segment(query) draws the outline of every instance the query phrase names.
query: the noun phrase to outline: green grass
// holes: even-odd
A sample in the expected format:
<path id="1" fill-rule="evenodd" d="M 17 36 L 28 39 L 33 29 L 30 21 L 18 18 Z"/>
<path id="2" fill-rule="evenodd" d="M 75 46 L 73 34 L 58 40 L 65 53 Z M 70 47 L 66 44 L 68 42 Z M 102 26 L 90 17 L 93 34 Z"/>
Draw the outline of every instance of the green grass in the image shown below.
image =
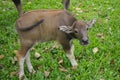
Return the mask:
<path id="1" fill-rule="evenodd" d="M 25 73 L 29 80 L 120 80 L 120 1 L 118 0 L 71 0 L 71 3 L 69 11 L 73 13 L 76 17 L 78 19 L 87 21 L 94 18 L 97 18 L 97 21 L 94 27 L 89 30 L 89 35 L 91 43 L 87 46 L 85 47 L 78 44 L 80 43 L 76 40 L 73 40 L 75 47 L 75 53 L 76 59 L 78 63 L 78 67 L 76 71 L 75 71 L 71 69 L 71 65 L 60 45 L 57 49 L 51 49 L 54 44 L 54 42 L 49 42 L 35 45 L 34 49 L 31 52 L 31 60 L 36 72 L 34 75 L 29 74 L 26 65 L 25 68 Z M 0 64 L 3 65 L 2 70 L 0 67 L 0 80 L 18 80 L 17 76 L 10 76 L 10 73 L 18 70 L 18 68 L 17 64 L 12 64 L 11 61 L 15 55 L 13 50 L 18 50 L 20 46 L 19 41 L 18 43 L 19 39 L 14 25 L 16 19 L 18 18 L 18 14 L 16 9 L 15 9 L 14 5 L 11 0 L 0 0 L 0 55 L 4 55 L 5 57 L 4 58 L 0 60 Z M 22 0 L 23 2 L 23 9 L 25 12 L 27 11 L 39 9 L 62 9 L 63 7 L 61 3 L 60 4 L 61 0 L 26 0 Z M 59 66 L 58 61 L 62 58 L 64 63 L 60 64 L 69 71 L 67 72 L 63 72 L 59 70 Z M 39 52 L 41 56 L 40 59 L 35 59 L 34 54 L 35 52 Z M 44 75 L 44 71 L 46 71 L 50 72 L 49 78 L 48 76 L 47 79 Z M 104 35 L 104 40 L 100 37 L 95 36 L 99 33 Z M 93 48 L 94 48 L 97 47 L 98 51 L 95 55 L 93 52 Z M 76 8 L 80 8 L 80 11 L 77 11 Z M 67 78 L 66 77 L 66 76 L 70 76 L 71 77 Z M 39 68 L 37 67 L 42 66 Z"/>

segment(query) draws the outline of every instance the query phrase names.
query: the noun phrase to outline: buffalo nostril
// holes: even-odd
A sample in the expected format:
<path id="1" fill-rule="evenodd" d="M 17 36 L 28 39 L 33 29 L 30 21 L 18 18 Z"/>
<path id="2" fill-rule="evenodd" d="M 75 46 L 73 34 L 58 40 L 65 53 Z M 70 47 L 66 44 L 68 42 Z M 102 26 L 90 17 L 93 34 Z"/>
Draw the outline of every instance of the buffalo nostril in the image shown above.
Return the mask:
<path id="1" fill-rule="evenodd" d="M 82 44 L 85 45 L 86 45 L 90 42 L 87 40 L 82 40 Z"/>
<path id="2" fill-rule="evenodd" d="M 82 39 L 81 42 L 82 45 L 86 45 L 89 44 L 89 40 L 88 39 L 86 40 Z"/>
<path id="3" fill-rule="evenodd" d="M 85 43 L 89 41 L 87 40 L 82 40 L 82 42 L 86 42 Z"/>

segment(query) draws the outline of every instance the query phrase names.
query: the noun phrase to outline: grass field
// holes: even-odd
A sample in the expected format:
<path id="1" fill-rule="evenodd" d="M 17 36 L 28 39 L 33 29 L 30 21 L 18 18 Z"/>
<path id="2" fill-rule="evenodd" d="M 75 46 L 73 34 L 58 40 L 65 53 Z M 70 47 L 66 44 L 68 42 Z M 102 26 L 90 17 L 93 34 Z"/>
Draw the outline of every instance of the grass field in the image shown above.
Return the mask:
<path id="1" fill-rule="evenodd" d="M 87 21 L 91 19 L 96 18 L 97 20 L 96 24 L 89 31 L 90 42 L 92 42 L 87 46 L 81 46 L 77 40 L 73 40 L 73 42 L 75 46 L 75 56 L 78 63 L 78 67 L 75 71 L 71 69 L 71 65 L 60 45 L 57 49 L 53 49 L 54 42 L 48 42 L 40 44 L 36 44 L 32 50 L 31 51 L 31 59 L 33 66 L 36 71 L 37 72 L 33 75 L 29 74 L 26 65 L 25 66 L 25 73 L 28 79 L 29 80 L 120 80 L 120 1 L 118 0 L 71 0 L 71 2 L 69 12 L 73 13 L 76 17 L 78 19 Z M 18 78 L 15 74 L 15 73 L 18 69 L 17 63 L 16 62 L 14 58 L 15 54 L 14 52 L 20 48 L 19 39 L 14 25 L 17 18 L 18 18 L 18 14 L 12 2 L 12 0 L 0 0 L 0 80 L 17 80 Z M 31 10 L 42 9 L 63 9 L 63 7 L 61 3 L 61 0 L 21 0 L 23 1 L 22 6 L 24 11 L 26 12 Z M 38 52 L 41 56 L 38 60 L 34 57 L 34 53 Z M 61 61 L 60 65 L 57 63 Z"/>

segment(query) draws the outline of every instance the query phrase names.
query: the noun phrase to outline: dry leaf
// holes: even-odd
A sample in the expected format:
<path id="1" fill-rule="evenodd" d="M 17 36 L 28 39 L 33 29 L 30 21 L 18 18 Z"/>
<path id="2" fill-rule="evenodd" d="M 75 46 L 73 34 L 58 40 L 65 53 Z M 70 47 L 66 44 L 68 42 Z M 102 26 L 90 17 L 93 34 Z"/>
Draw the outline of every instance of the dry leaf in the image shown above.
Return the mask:
<path id="1" fill-rule="evenodd" d="M 98 51 L 98 48 L 96 46 L 93 50 L 93 52 L 95 55 Z"/>
<path id="2" fill-rule="evenodd" d="M 53 68 L 51 66 L 50 68 L 50 72 L 52 72 Z"/>
<path id="3" fill-rule="evenodd" d="M 43 47 L 43 52 L 49 52 L 50 50 L 50 48 L 46 47 L 44 49 Z"/>
<path id="4" fill-rule="evenodd" d="M 30 0 L 27 4 L 31 4 Z"/>
<path id="5" fill-rule="evenodd" d="M 55 49 L 59 47 L 59 46 L 58 42 L 55 42 L 53 46 L 53 49 Z"/>
<path id="6" fill-rule="evenodd" d="M 82 13 L 84 11 L 80 8 L 75 8 L 76 11 L 80 13 Z"/>
<path id="7" fill-rule="evenodd" d="M 44 76 L 47 77 L 50 75 L 50 72 L 46 71 L 44 71 Z"/>
<path id="8" fill-rule="evenodd" d="M 18 75 L 17 74 L 17 72 L 11 72 L 10 75 L 10 77 Z"/>
<path id="9" fill-rule="evenodd" d="M 80 8 L 74 8 L 78 11 L 82 9 Z"/>
<path id="10" fill-rule="evenodd" d="M 115 60 L 113 58 L 110 62 L 110 65 L 114 65 L 115 64 Z"/>
<path id="11" fill-rule="evenodd" d="M 39 67 L 37 67 L 39 71 L 42 67 L 41 63 L 40 65 L 37 66 Z"/>
<path id="12" fill-rule="evenodd" d="M 95 36 L 100 37 L 104 36 L 104 34 L 103 33 L 99 33 Z"/>
<path id="13" fill-rule="evenodd" d="M 18 52 L 18 50 L 14 50 L 14 53 L 17 54 Z"/>
<path id="14" fill-rule="evenodd" d="M 100 39 L 104 40 L 104 34 L 102 33 L 99 33 L 95 36 L 102 38 Z"/>
<path id="15" fill-rule="evenodd" d="M 102 68 L 100 68 L 99 73 L 102 74 L 104 73 L 104 69 Z"/>
<path id="16" fill-rule="evenodd" d="M 33 48 L 32 46 L 31 50 L 35 50 L 34 46 Z"/>
<path id="17" fill-rule="evenodd" d="M 77 69 L 77 66 L 73 66 L 72 69 L 75 70 Z"/>
<path id="18" fill-rule="evenodd" d="M 80 14 L 76 13 L 77 16 Z"/>
<path id="19" fill-rule="evenodd" d="M 36 59 L 39 59 L 40 58 L 40 54 L 37 52 L 35 52 L 35 55 L 34 55 Z"/>
<path id="20" fill-rule="evenodd" d="M 100 80 L 105 80 L 102 78 L 100 78 Z"/>
<path id="21" fill-rule="evenodd" d="M 62 64 L 63 63 L 63 59 L 60 59 L 58 63 L 58 64 Z"/>
<path id="22" fill-rule="evenodd" d="M 100 38 L 103 40 L 104 40 L 104 35 Z"/>
<path id="23" fill-rule="evenodd" d="M 71 76 L 69 73 L 66 77 L 66 79 L 70 79 L 70 75 Z"/>
<path id="24" fill-rule="evenodd" d="M 17 62 L 17 58 L 15 56 L 13 59 L 12 57 L 11 63 L 14 64 Z"/>
<path id="25" fill-rule="evenodd" d="M 0 60 L 4 58 L 4 55 L 0 55 Z"/>
<path id="26" fill-rule="evenodd" d="M 103 22 L 108 23 L 108 19 L 104 19 L 106 20 Z"/>
<path id="27" fill-rule="evenodd" d="M 120 66 L 118 69 L 118 72 L 120 72 Z"/>
<path id="28" fill-rule="evenodd" d="M 58 65 L 60 66 L 59 70 L 63 72 L 68 72 L 67 68 L 66 70 L 62 65 Z"/>
<path id="29" fill-rule="evenodd" d="M 2 63 L 1 65 L 0 63 L 0 69 L 4 68 L 3 67 Z"/>
<path id="30" fill-rule="evenodd" d="M 110 26 L 109 28 L 110 32 L 112 29 Z"/>
<path id="31" fill-rule="evenodd" d="M 17 61 L 17 57 L 15 56 L 14 55 L 14 60 Z"/>
<path id="32" fill-rule="evenodd" d="M 98 19 L 97 21 L 100 26 L 102 24 L 102 20 Z"/>
<path id="33" fill-rule="evenodd" d="M 6 11 L 6 9 L 3 9 L 3 11 Z"/>

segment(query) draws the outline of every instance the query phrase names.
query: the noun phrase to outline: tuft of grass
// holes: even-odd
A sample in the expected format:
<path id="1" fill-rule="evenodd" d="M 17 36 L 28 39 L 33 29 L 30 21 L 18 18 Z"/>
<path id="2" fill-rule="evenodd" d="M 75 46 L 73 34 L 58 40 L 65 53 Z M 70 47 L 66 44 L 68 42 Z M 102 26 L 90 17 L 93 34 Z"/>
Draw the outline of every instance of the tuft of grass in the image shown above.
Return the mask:
<path id="1" fill-rule="evenodd" d="M 71 65 L 60 45 L 57 49 L 53 49 L 52 47 L 54 44 L 53 40 L 52 42 L 40 43 L 34 46 L 35 49 L 31 50 L 31 60 L 36 72 L 34 75 L 29 74 L 26 65 L 25 66 L 25 73 L 28 79 L 33 80 L 119 80 L 120 78 L 120 30 L 119 32 L 120 26 L 120 1 L 118 0 L 88 0 L 71 0 L 71 2 L 69 12 L 73 13 L 75 15 L 77 19 L 88 21 L 94 18 L 98 19 L 97 20 L 96 25 L 95 23 L 94 27 L 89 30 L 89 35 L 91 43 L 87 46 L 85 47 L 80 45 L 78 41 L 77 40 L 73 40 L 74 46 L 75 44 L 75 49 L 74 53 L 77 61 L 78 63 L 78 67 L 76 71 L 75 71 L 71 69 Z M 0 80 L 18 80 L 17 76 L 11 76 L 11 72 L 14 72 L 18 70 L 18 67 L 16 63 L 12 64 L 11 60 L 15 57 L 14 50 L 18 50 L 20 46 L 18 36 L 15 30 L 14 24 L 16 19 L 18 18 L 18 14 L 16 9 L 15 9 L 14 5 L 11 0 L 10 1 L 6 0 L 0 0 L 0 55 L 4 55 L 4 59 L 0 59 Z M 31 10 L 42 9 L 63 9 L 63 7 L 61 3 L 61 0 L 28 0 L 22 1 L 22 6 L 24 11 L 26 12 Z M 60 71 L 60 65 L 57 63 L 62 59 L 63 59 L 63 63 L 61 65 L 68 71 Z M 41 56 L 39 59 L 35 59 L 34 54 L 35 52 L 39 52 Z M 45 77 L 44 71 L 46 71 L 50 72 L 49 76 Z M 98 52 L 94 54 L 93 50 L 94 48 L 98 48 Z M 102 36 L 98 37 L 97 34 L 102 34 Z"/>

